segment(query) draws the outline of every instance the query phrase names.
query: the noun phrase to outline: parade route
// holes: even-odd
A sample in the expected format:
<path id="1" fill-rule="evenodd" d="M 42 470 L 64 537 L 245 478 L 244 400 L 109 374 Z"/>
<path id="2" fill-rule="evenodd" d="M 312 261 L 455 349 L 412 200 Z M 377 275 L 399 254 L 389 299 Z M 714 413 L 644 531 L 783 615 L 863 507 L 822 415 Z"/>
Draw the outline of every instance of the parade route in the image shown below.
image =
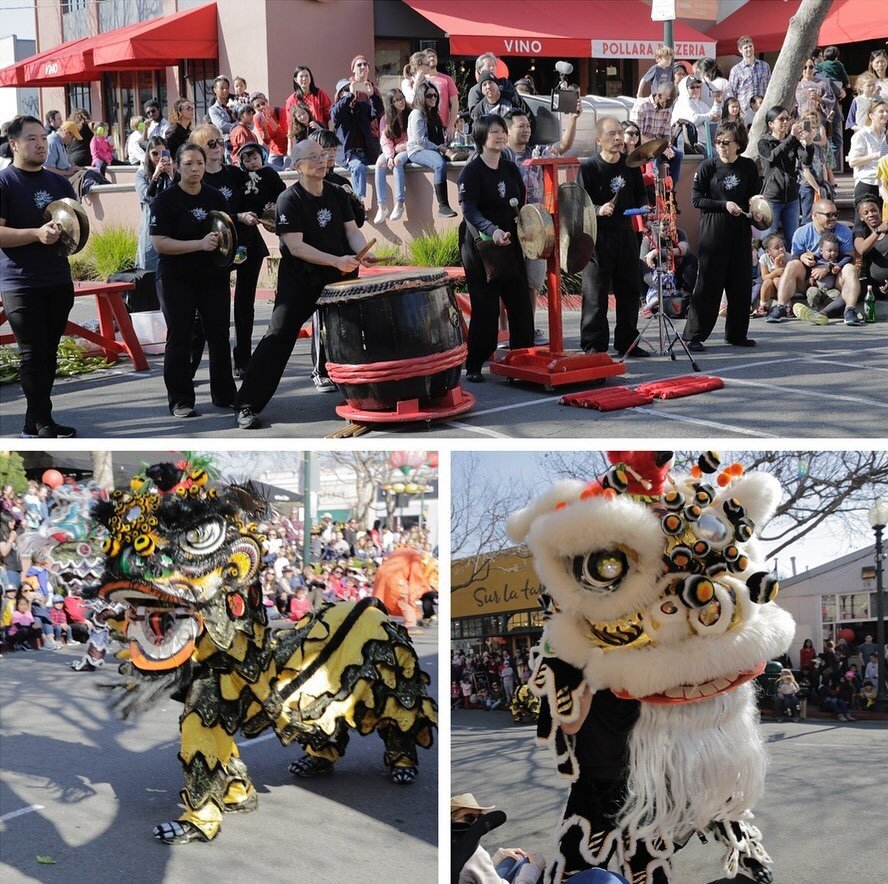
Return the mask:
<path id="1" fill-rule="evenodd" d="M 720 319 L 705 353 L 696 356 L 702 373 L 722 378 L 724 389 L 612 412 L 561 406 L 559 400 L 562 394 L 600 388 L 588 384 L 546 391 L 540 386 L 493 377 L 485 371 L 486 383 L 462 385 L 478 399 L 473 409 L 458 418 L 430 424 L 373 425 L 372 435 L 396 437 L 433 434 L 442 439 L 528 438 L 677 438 L 724 436 L 753 439 L 786 438 L 883 438 L 888 409 L 888 339 L 885 322 L 852 328 L 835 319 L 825 328 L 794 320 L 772 325 L 759 318 L 751 322 L 749 334 L 759 342 L 755 349 L 738 349 L 722 344 L 724 320 Z M 223 435 L 241 439 L 322 438 L 346 426 L 333 409 L 343 400 L 339 392 L 318 393 L 311 382 L 310 342 L 299 340 L 278 391 L 262 415 L 264 428 L 248 432 L 237 430 L 233 414 L 210 404 L 207 359 L 197 372 L 197 419 L 176 419 L 169 414 L 162 378 L 163 356 L 148 356 L 150 372 L 134 372 L 126 359 L 107 371 L 56 380 L 53 397 L 57 421 L 75 425 L 81 438 L 216 437 Z M 668 356 L 628 360 L 626 375 L 608 379 L 604 387 L 626 386 L 694 374 L 682 351 L 673 362 Z M 17 383 L 3 387 L 2 436 L 18 436 L 26 404 Z M 579 347 L 579 311 L 564 312 L 566 347 Z M 254 342 L 259 340 L 270 317 L 271 301 L 258 301 Z M 657 344 L 656 324 L 650 325 L 647 348 Z"/>
<path id="2" fill-rule="evenodd" d="M 145 884 L 204 880 L 287 881 L 302 884 L 351 880 L 369 884 L 410 884 L 437 879 L 438 750 L 420 751 L 420 776 L 411 787 L 397 786 L 388 781 L 382 761 L 383 747 L 378 737 L 353 735 L 347 752 L 332 776 L 298 781 L 287 770 L 287 764 L 302 754 L 298 745 L 283 748 L 271 732 L 237 744 L 260 796 L 257 813 L 227 816 L 216 842 L 173 847 L 157 843 L 150 832 L 155 824 L 178 817 L 182 770 L 177 757 L 179 704 L 169 699 L 134 721 L 119 722 L 96 685 L 115 681 L 114 667 L 90 673 L 75 673 L 68 666 L 81 653 L 76 646 L 62 650 L 4 654 L 0 667 L 0 706 L 2 710 L 2 787 L 0 791 L 0 879 L 6 884 L 37 881 L 70 884 L 107 884 L 127 879 Z M 433 694 L 437 683 L 437 635 L 433 630 L 414 639 L 423 669 L 430 674 Z M 55 864 L 38 864 L 37 856 L 51 857 Z"/>
<path id="3" fill-rule="evenodd" d="M 845 724 L 821 720 L 779 723 L 772 720 L 762 724 L 771 760 L 765 794 L 756 811 L 756 823 L 763 832 L 765 846 L 774 861 L 775 881 L 814 884 L 827 880 L 841 883 L 879 879 L 883 865 L 880 840 L 872 834 L 878 829 L 882 812 L 878 796 L 888 785 L 888 722 Z M 509 815 L 506 823 L 486 836 L 481 843 L 492 852 L 498 846 L 518 847 L 551 856 L 550 837 L 560 817 L 568 791 L 568 781 L 558 777 L 549 751 L 535 744 L 535 725 L 515 725 L 509 713 L 458 710 L 452 713 L 452 794 L 472 792 L 481 805 L 495 805 Z M 705 845 L 695 838 L 675 857 L 675 880 L 684 884 L 728 884 L 720 873 L 721 849 L 711 841 Z M 826 860 L 825 845 L 830 845 L 830 858 Z M 749 878 L 737 877 L 734 882 L 748 882 Z"/>

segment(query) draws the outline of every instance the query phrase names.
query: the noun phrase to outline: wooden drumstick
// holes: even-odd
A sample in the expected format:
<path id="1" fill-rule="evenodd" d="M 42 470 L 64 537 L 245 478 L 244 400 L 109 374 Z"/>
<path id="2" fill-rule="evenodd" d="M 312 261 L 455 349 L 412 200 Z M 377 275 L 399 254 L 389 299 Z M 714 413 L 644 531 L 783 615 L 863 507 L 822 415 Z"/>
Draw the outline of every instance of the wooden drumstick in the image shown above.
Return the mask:
<path id="1" fill-rule="evenodd" d="M 356 260 L 360 262 L 376 243 L 377 239 L 373 237 L 355 256 Z"/>

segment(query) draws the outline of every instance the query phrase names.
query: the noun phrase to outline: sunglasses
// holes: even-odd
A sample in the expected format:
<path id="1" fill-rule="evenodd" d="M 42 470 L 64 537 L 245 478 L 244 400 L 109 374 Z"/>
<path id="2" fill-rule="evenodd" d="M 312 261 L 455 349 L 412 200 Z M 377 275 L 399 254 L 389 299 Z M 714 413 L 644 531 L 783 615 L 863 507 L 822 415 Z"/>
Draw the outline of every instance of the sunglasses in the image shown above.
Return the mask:
<path id="1" fill-rule="evenodd" d="M 827 218 L 838 218 L 838 214 L 837 210 L 832 212 L 816 212 L 813 214 L 817 214 Z"/>
<path id="2" fill-rule="evenodd" d="M 738 142 L 733 140 L 718 139 L 715 141 L 715 145 L 725 147 Z"/>
<path id="3" fill-rule="evenodd" d="M 206 142 L 206 146 L 212 149 L 222 145 L 222 141 L 218 139 L 211 139 Z"/>

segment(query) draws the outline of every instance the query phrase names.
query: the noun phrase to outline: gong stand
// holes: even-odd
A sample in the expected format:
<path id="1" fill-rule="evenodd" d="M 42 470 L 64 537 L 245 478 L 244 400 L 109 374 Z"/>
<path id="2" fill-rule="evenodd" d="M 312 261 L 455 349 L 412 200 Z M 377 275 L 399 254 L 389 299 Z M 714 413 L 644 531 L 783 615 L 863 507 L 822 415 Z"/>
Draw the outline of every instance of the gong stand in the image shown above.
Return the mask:
<path id="1" fill-rule="evenodd" d="M 653 351 L 656 356 L 667 356 L 676 361 L 675 345 L 679 343 L 694 372 L 700 372 L 700 368 L 674 324 L 671 317 L 665 313 L 663 296 L 664 292 L 663 283 L 664 272 L 672 273 L 673 287 L 677 284 L 673 251 L 678 241 L 674 204 L 665 179 L 666 163 L 661 163 L 657 180 L 655 184 L 657 195 L 657 214 L 649 220 L 650 239 L 652 247 L 657 251 L 656 268 L 657 292 L 656 313 L 646 321 L 622 358 L 626 359 L 642 340 L 648 343 L 644 336 L 651 324 L 657 322 L 658 346 Z M 669 249 L 669 257 L 664 263 L 663 248 Z"/>
<path id="2" fill-rule="evenodd" d="M 523 165 L 538 165 L 543 167 L 544 181 L 544 206 L 551 215 L 554 227 L 554 247 L 547 259 L 547 285 L 549 328 L 549 345 L 497 352 L 490 364 L 491 374 L 542 384 L 547 391 L 552 391 L 557 386 L 587 382 L 625 373 L 625 366 L 605 353 L 586 354 L 581 351 L 564 351 L 563 339 L 560 266 L 561 260 L 559 221 L 559 166 L 579 166 L 577 158 L 557 157 L 543 157 L 525 160 Z"/>

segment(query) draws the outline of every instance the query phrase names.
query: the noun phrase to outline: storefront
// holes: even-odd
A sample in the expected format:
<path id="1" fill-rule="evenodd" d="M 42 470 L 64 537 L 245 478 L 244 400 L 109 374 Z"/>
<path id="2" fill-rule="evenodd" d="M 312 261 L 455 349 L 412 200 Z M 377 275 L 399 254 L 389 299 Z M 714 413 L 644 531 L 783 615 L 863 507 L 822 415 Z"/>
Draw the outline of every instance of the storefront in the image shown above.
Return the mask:
<path id="1" fill-rule="evenodd" d="M 526 548 L 506 550 L 479 568 L 475 558 L 453 561 L 451 572 L 451 610 L 451 641 L 453 648 L 478 653 L 492 649 L 514 653 L 519 649 L 532 647 L 540 636 L 543 624 L 543 614 L 540 602 L 541 585 Z"/>

